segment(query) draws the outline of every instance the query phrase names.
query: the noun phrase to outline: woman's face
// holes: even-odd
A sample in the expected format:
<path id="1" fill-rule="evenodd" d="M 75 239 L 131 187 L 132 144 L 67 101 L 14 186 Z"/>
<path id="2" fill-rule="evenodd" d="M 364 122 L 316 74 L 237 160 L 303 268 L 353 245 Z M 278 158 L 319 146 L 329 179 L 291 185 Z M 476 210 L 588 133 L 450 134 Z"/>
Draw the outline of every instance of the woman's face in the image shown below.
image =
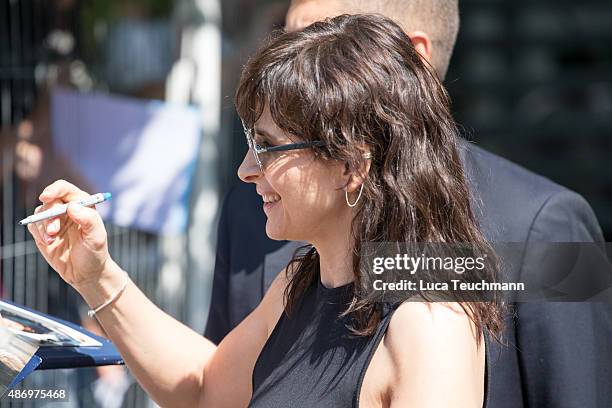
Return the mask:
<path id="1" fill-rule="evenodd" d="M 262 197 L 263 209 L 267 217 L 266 232 L 269 237 L 276 240 L 290 240 L 314 243 L 323 239 L 333 238 L 336 233 L 343 233 L 350 213 L 345 202 L 343 187 L 350 177 L 345 173 L 343 163 L 331 160 L 316 160 L 312 149 L 301 149 L 282 152 L 270 153 L 263 172 L 260 171 L 251 151 L 248 151 L 238 171 L 238 175 L 242 181 L 256 184 L 257 193 Z M 290 137 L 274 123 L 267 107 L 255 124 L 253 136 L 256 142 L 264 147 L 275 146 L 301 142 L 299 135 Z"/>

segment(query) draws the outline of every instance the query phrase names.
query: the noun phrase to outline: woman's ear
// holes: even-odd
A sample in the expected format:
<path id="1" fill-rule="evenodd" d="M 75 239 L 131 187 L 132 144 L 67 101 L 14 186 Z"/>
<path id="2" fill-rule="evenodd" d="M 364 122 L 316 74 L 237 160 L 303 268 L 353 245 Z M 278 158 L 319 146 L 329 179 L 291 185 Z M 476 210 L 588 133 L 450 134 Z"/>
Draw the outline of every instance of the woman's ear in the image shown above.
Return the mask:
<path id="1" fill-rule="evenodd" d="M 372 154 L 370 149 L 366 146 L 362 146 L 358 148 L 362 151 L 362 159 L 360 168 L 356 171 L 351 172 L 347 164 L 345 164 L 345 175 L 349 177 L 348 181 L 345 187 L 345 191 L 350 193 L 355 191 L 361 188 L 361 186 L 365 181 L 369 172 L 371 166 L 372 158 Z"/>

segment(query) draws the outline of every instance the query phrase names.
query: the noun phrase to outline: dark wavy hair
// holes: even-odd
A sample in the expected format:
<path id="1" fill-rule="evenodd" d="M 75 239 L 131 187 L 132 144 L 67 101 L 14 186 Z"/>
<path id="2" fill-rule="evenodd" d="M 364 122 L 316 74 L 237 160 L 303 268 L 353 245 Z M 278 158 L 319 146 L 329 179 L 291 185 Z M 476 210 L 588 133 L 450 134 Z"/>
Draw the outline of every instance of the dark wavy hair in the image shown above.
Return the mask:
<path id="1" fill-rule="evenodd" d="M 489 247 L 476 222 L 470 204 L 470 197 L 458 153 L 458 131 L 449 109 L 449 97 L 430 66 L 421 58 L 408 37 L 397 24 L 380 15 L 342 15 L 312 25 L 299 32 L 273 34 L 267 44 L 250 59 L 244 68 L 235 99 L 237 111 L 247 127 L 253 127 L 267 105 L 274 121 L 281 129 L 306 141 L 322 140 L 327 145 L 315 149 L 316 158 L 341 160 L 355 174 L 364 165 L 363 146 L 369 147 L 373 156 L 370 168 L 364 183 L 363 196 L 357 207 L 351 228 L 353 239 L 353 269 L 355 281 L 353 299 L 345 313 L 355 317 L 353 331 L 358 335 L 371 335 L 381 318 L 382 308 L 369 291 L 363 290 L 364 272 L 360 268 L 362 243 L 366 242 L 463 243 L 486 251 Z M 285 292 L 288 313 L 319 275 L 319 254 L 311 247 L 294 256 L 288 267 L 289 283 Z M 502 331 L 501 304 L 496 298 L 489 302 L 462 301 L 461 305 L 479 330 L 487 330 L 495 335 Z"/>

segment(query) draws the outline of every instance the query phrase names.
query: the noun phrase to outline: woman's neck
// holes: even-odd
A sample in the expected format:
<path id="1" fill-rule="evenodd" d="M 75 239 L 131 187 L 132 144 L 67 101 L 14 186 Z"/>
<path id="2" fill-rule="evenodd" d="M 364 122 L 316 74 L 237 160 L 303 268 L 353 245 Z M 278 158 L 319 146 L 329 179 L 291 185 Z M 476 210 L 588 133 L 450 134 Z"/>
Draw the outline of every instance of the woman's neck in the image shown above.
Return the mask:
<path id="1" fill-rule="evenodd" d="M 333 234 L 320 240 L 313 244 L 319 253 L 320 265 L 320 278 L 323 285 L 329 288 L 338 287 L 351 282 L 355 279 L 352 266 L 353 259 L 350 230 L 344 231 L 335 230 Z"/>

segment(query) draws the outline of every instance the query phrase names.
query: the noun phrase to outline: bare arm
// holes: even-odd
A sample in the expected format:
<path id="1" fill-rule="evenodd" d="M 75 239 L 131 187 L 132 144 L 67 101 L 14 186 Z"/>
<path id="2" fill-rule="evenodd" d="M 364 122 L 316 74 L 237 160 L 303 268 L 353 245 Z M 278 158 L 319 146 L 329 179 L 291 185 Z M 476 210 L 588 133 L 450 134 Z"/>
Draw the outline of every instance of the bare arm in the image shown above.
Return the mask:
<path id="1" fill-rule="evenodd" d="M 484 392 L 484 340 L 477 346 L 474 326 L 457 303 L 445 304 L 441 303 L 407 302 L 400 306 L 393 316 L 383 343 L 384 351 L 388 356 L 391 368 L 390 399 L 392 408 L 419 407 L 419 408 L 440 407 L 478 408 L 482 406 L 482 400 Z"/>
<path id="2" fill-rule="evenodd" d="M 149 395 L 161 406 L 182 407 L 233 407 L 246 406 L 251 396 L 251 375 L 256 359 L 268 336 L 270 329 L 277 320 L 282 310 L 282 293 L 284 286 L 284 273 L 272 285 L 258 308 L 217 346 L 159 309 L 130 281 L 125 290 L 117 300 L 99 312 L 97 317 L 107 334 L 118 348 L 128 367 Z M 95 209 L 70 206 L 68 216 L 29 226 L 40 251 L 55 270 L 80 293 L 92 308 L 105 302 L 121 287 L 126 275 L 108 255 L 105 230 Z M 47 188 L 41 197 L 46 209 L 62 203 L 79 199 L 87 195 L 69 183 L 60 180 Z"/>
<path id="3" fill-rule="evenodd" d="M 252 371 L 256 360 L 269 334 L 268 322 L 279 317 L 282 310 L 282 279 L 278 278 L 268 292 L 257 309 L 238 326 L 217 346 L 159 309 L 130 281 L 124 293 L 113 304 L 99 312 L 98 319 L 110 338 L 118 348 L 128 367 L 148 394 L 161 406 L 176 407 L 241 407 L 247 405 L 252 393 L 251 384 Z M 108 271 L 108 279 L 102 279 L 100 283 L 87 288 L 79 287 L 80 292 L 89 305 L 98 305 L 112 296 L 111 291 L 120 286 L 123 274 L 113 262 Z"/>
<path id="4" fill-rule="evenodd" d="M 117 347 L 127 366 L 145 390 L 159 405 L 175 407 L 188 406 L 193 407 L 197 405 L 203 379 L 202 374 L 206 363 L 216 351 L 215 345 L 162 311 L 149 300 L 130 279 L 125 290 L 115 302 L 101 310 L 97 316 L 98 320 L 109 337 Z M 98 306 L 111 297 L 123 283 L 124 273 L 111 261 L 98 282 L 76 287 L 87 303 L 93 307 Z"/>

